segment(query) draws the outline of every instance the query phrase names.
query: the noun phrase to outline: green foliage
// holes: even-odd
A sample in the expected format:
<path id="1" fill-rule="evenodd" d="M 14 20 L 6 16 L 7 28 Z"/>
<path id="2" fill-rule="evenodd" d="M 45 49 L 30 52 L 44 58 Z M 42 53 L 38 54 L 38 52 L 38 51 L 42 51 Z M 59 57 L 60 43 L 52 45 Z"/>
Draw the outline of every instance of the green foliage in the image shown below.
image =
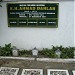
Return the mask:
<path id="1" fill-rule="evenodd" d="M 26 56 L 27 57 L 32 55 L 32 52 L 27 50 L 21 50 L 23 51 L 19 51 L 19 55 L 22 56 Z"/>
<path id="2" fill-rule="evenodd" d="M 62 48 L 61 58 L 73 58 L 74 56 L 74 47 L 67 47 L 63 49 Z"/>
<path id="3" fill-rule="evenodd" d="M 59 46 L 53 46 L 52 44 L 52 50 L 55 51 L 58 49 L 61 51 L 65 48 L 61 45 Z"/>
<path id="4" fill-rule="evenodd" d="M 46 57 L 52 58 L 56 57 L 55 52 L 51 49 L 45 48 L 44 47 L 42 51 L 39 52 Z"/>
<path id="5" fill-rule="evenodd" d="M 55 53 L 55 51 L 59 49 L 61 52 L 60 58 L 73 58 L 74 57 L 74 53 L 75 47 L 70 47 L 56 46 L 52 46 L 52 48 L 51 49 L 45 48 L 44 48 L 40 51 L 39 52 L 39 57 L 41 55 L 42 56 L 52 58 L 57 58 L 58 57 Z M 12 54 L 12 52 L 11 43 L 7 44 L 6 43 L 4 47 L 2 47 L 0 45 L 0 56 L 11 56 Z M 32 51 L 30 50 L 24 50 L 20 51 L 19 49 L 19 56 L 23 56 L 27 57 L 32 56 Z"/>
<path id="6" fill-rule="evenodd" d="M 44 47 L 42 51 L 40 51 L 41 56 L 42 55 L 44 55 L 44 57 L 55 58 L 57 58 L 57 54 L 56 56 L 55 52 L 58 48 L 61 52 L 60 58 L 73 58 L 74 57 L 74 53 L 75 47 L 68 47 L 56 46 L 52 46 L 52 48 L 51 49 L 45 48 Z"/>
<path id="7" fill-rule="evenodd" d="M 12 55 L 12 52 L 11 43 L 7 44 L 5 44 L 5 47 L 1 47 L 0 45 L 0 56 L 8 56 Z"/>

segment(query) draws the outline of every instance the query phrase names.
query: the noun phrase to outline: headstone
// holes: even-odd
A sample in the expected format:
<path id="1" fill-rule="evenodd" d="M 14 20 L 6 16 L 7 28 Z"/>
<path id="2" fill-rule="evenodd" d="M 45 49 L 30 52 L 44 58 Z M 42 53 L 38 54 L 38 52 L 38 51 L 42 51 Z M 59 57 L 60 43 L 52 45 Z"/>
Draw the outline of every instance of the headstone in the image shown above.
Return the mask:
<path id="1" fill-rule="evenodd" d="M 43 75 L 43 70 L 41 69 L 23 69 L 22 74 L 20 75 Z"/>
<path id="2" fill-rule="evenodd" d="M 18 56 L 18 49 L 14 46 L 13 45 L 12 54 L 14 56 Z"/>
<path id="3" fill-rule="evenodd" d="M 0 70 L 0 75 L 18 75 L 19 68 L 15 68 L 5 67 L 1 67 Z"/>
<path id="4" fill-rule="evenodd" d="M 32 55 L 37 57 L 38 55 L 38 49 L 35 47 L 36 48 L 32 49 Z"/>
<path id="5" fill-rule="evenodd" d="M 69 75 L 68 70 L 64 70 L 54 69 L 47 69 L 47 75 Z"/>
<path id="6" fill-rule="evenodd" d="M 58 48 L 55 52 L 55 54 L 56 54 L 58 58 L 60 58 L 61 52 Z"/>

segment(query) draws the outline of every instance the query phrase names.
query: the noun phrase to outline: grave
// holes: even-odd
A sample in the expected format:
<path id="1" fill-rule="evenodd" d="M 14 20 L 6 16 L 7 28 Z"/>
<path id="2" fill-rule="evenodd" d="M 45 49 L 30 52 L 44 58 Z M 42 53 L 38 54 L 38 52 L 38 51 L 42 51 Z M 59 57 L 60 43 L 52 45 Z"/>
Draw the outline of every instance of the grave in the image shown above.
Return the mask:
<path id="1" fill-rule="evenodd" d="M 19 68 L 15 68 L 5 67 L 1 67 L 0 70 L 0 75 L 17 75 L 19 70 Z"/>
<path id="2" fill-rule="evenodd" d="M 69 75 L 68 70 L 64 70 L 54 69 L 47 69 L 47 75 Z"/>
<path id="3" fill-rule="evenodd" d="M 43 75 L 43 70 L 41 69 L 23 69 L 22 74 L 20 75 Z"/>
<path id="4" fill-rule="evenodd" d="M 71 71 L 73 72 L 73 75 L 75 75 L 75 70 Z"/>

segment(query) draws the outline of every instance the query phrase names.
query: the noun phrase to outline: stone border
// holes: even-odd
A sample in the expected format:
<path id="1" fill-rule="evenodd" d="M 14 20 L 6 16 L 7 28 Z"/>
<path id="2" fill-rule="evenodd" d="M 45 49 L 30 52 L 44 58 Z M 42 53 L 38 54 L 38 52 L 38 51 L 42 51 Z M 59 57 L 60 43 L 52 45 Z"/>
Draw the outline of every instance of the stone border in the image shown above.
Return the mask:
<path id="1" fill-rule="evenodd" d="M 1 56 L 0 59 L 13 59 L 24 60 L 35 60 L 35 58 L 23 57 L 5 57 Z"/>
<path id="2" fill-rule="evenodd" d="M 27 72 L 31 74 L 27 74 L 26 72 L 26 75 L 33 75 L 31 73 L 35 73 L 35 74 L 39 72 L 39 74 L 37 75 L 43 75 L 43 69 L 24 69 L 23 68 L 22 73 L 21 75 L 25 75 L 26 70 L 27 71 L 29 71 Z"/>
<path id="3" fill-rule="evenodd" d="M 3 57 L 5 56 L 0 56 L 0 59 L 11 59 L 24 60 L 34 60 L 38 61 L 51 62 L 66 62 L 66 63 L 70 62 L 68 63 L 75 62 L 75 59 L 64 59 L 54 58 L 56 59 L 52 58 L 40 58 L 28 57 L 5 57 L 7 56 Z"/>
<path id="4" fill-rule="evenodd" d="M 47 69 L 47 75 L 52 75 L 52 74 L 50 74 L 51 71 L 54 71 L 55 72 L 55 71 L 62 72 L 62 71 L 66 72 L 66 75 L 69 75 L 69 73 L 68 70 L 63 70 L 61 69 L 60 71 L 59 69 Z M 54 75 L 54 74 L 53 75 Z"/>
<path id="5" fill-rule="evenodd" d="M 68 63 L 69 62 L 75 62 L 75 59 L 63 59 L 55 58 L 57 59 L 52 58 L 54 59 L 50 58 L 37 58 L 37 61 L 41 61 L 50 62 L 64 62 Z"/>

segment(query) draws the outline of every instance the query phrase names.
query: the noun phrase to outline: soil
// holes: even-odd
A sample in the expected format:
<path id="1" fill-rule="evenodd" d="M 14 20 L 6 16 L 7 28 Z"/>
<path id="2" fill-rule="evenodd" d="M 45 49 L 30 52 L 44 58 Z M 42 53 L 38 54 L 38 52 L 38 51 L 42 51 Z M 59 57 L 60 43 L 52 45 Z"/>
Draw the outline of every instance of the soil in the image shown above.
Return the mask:
<path id="1" fill-rule="evenodd" d="M 70 75 L 74 75 L 72 74 L 72 70 L 75 70 L 75 62 L 62 63 L 60 62 L 46 62 L 42 61 L 30 60 L 20 60 L 14 59 L 16 60 L 12 59 L 0 59 L 0 67 L 8 67 L 19 68 L 20 69 L 18 75 L 21 75 L 23 69 L 43 69 L 44 71 L 43 70 L 44 74 L 45 75 L 47 75 L 47 69 L 63 69 L 68 70 Z"/>

